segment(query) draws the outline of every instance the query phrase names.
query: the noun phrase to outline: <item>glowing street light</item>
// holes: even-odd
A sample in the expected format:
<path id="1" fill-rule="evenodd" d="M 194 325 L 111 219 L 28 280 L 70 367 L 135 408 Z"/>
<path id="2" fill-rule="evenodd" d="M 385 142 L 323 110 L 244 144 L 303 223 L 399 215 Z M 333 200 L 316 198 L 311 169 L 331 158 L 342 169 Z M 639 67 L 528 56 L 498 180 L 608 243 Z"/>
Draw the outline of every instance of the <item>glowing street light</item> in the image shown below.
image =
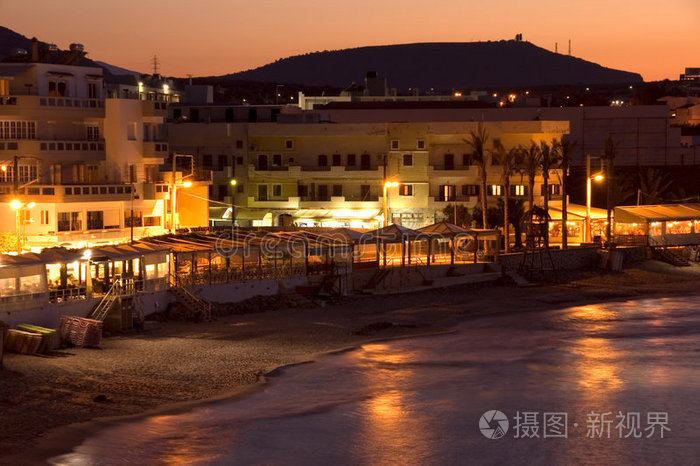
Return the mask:
<path id="1" fill-rule="evenodd" d="M 400 184 L 396 181 L 390 182 L 392 181 L 386 181 L 383 186 L 383 203 L 384 227 L 388 226 L 388 189 L 392 187 L 396 187 Z"/>
<path id="2" fill-rule="evenodd" d="M 584 242 L 592 242 L 591 221 L 591 204 L 592 190 L 591 181 L 593 180 L 599 182 L 605 179 L 602 172 L 599 172 L 592 175 L 590 162 L 591 158 L 590 154 L 587 154 L 586 159 L 586 212 L 585 223 Z"/>
<path id="3" fill-rule="evenodd" d="M 21 253 L 23 246 L 23 238 L 21 234 L 21 213 L 24 208 L 30 209 L 37 205 L 32 201 L 27 203 L 23 203 L 17 199 L 13 199 L 9 204 L 11 209 L 15 211 L 16 231 L 16 249 L 18 254 Z"/>

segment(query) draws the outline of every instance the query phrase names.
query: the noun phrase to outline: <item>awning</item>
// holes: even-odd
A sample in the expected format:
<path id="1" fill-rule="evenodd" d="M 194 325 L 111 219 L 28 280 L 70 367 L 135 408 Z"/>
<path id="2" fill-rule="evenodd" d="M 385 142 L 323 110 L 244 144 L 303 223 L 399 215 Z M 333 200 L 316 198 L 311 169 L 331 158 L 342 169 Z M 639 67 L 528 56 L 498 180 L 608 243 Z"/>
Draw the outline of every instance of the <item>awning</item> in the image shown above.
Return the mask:
<path id="1" fill-rule="evenodd" d="M 291 215 L 296 218 L 328 218 L 332 217 L 332 211 L 325 209 L 299 209 Z"/>
<path id="2" fill-rule="evenodd" d="M 238 210 L 237 208 L 235 215 L 237 220 L 261 220 L 270 212 L 266 210 L 252 210 L 244 209 Z"/>
<path id="3" fill-rule="evenodd" d="M 700 220 L 700 204 L 695 203 L 693 204 L 678 204 L 627 206 L 615 207 L 615 218 L 617 223 L 644 223 L 658 221 L 671 221 Z"/>
<path id="4" fill-rule="evenodd" d="M 568 203 L 567 206 L 568 221 L 573 221 L 585 219 L 586 215 L 586 206 L 576 204 Z M 549 212 L 551 220 L 562 220 L 562 205 L 561 201 L 550 201 L 549 206 Z M 590 219 L 598 220 L 607 219 L 607 210 L 595 207 L 591 207 Z"/>

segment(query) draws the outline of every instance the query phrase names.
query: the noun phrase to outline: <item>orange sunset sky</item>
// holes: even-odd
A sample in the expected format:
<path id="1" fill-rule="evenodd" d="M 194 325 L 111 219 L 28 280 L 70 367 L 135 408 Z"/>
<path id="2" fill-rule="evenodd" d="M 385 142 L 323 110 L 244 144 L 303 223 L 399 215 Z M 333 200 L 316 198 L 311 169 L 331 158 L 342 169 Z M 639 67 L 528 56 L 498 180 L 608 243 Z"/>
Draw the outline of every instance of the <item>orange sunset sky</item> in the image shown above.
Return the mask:
<path id="1" fill-rule="evenodd" d="M 640 73 L 646 81 L 677 78 L 685 67 L 700 67 L 700 0 L 492 0 L 488 1 L 452 0 L 417 1 L 363 0 L 340 2 L 333 0 L 122 0 L 118 2 L 87 0 L 2 0 L 2 25 L 28 37 L 33 36 L 66 49 L 71 42 L 83 43 L 90 58 L 141 72 L 152 72 L 152 56 L 158 55 L 161 75 L 185 77 L 188 73 L 197 76 L 220 75 L 257 67 L 277 59 L 309 52 L 366 46 L 421 42 L 462 42 L 511 39 L 520 32 L 525 40 L 552 51 L 557 41 L 560 53 L 567 53 L 568 39 L 572 40 L 572 55 L 613 68 Z"/>

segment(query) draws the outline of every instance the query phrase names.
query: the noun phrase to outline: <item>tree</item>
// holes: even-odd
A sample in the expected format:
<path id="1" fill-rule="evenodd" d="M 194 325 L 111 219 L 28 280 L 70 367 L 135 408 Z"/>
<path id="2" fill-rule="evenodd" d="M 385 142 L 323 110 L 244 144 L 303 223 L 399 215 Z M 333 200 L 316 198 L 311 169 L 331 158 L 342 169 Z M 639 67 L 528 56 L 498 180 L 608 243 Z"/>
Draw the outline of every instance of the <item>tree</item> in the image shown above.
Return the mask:
<path id="1" fill-rule="evenodd" d="M 528 207 L 531 212 L 534 205 L 534 188 L 536 176 L 540 169 L 541 162 L 540 164 L 541 155 L 539 146 L 532 140 L 530 145 L 528 148 L 522 147 L 524 157 L 523 164 L 524 171 L 528 178 L 528 194 L 529 198 Z"/>
<path id="2" fill-rule="evenodd" d="M 557 148 L 561 162 L 560 163 L 562 171 L 561 183 L 562 189 L 562 249 L 568 249 L 568 230 L 567 226 L 568 222 L 567 202 L 568 190 L 568 175 L 571 159 L 571 155 L 576 144 L 576 141 L 571 141 L 565 136 L 561 141 L 557 143 Z"/>
<path id="3" fill-rule="evenodd" d="M 523 246 L 522 241 L 522 224 L 525 219 L 524 200 L 512 199 L 512 198 L 508 200 L 508 222 L 513 226 L 515 241 L 514 247 L 520 250 Z M 498 208 L 501 214 L 500 217 L 505 218 L 503 199 L 498 198 Z"/>
<path id="4" fill-rule="evenodd" d="M 604 153 L 602 157 L 605 162 L 606 195 L 607 222 L 606 227 L 606 240 L 609 244 L 612 239 L 611 235 L 612 217 L 611 213 L 612 209 L 612 205 L 614 177 L 614 162 L 617 152 L 617 146 L 609 135 L 605 142 Z"/>
<path id="5" fill-rule="evenodd" d="M 447 217 L 446 220 L 449 223 L 466 228 L 470 226 L 472 219 L 472 217 L 467 207 L 461 204 L 456 204 L 456 209 L 457 219 L 454 218 L 455 214 L 455 204 L 448 204 L 441 212 Z"/>
<path id="6" fill-rule="evenodd" d="M 486 146 L 489 138 L 487 133 L 481 124 L 479 124 L 476 131 L 471 131 L 469 139 L 465 140 L 472 150 L 471 159 L 478 165 L 481 182 L 481 206 L 482 220 L 484 228 L 488 228 L 487 209 L 487 151 Z"/>
<path id="7" fill-rule="evenodd" d="M 506 253 L 510 252 L 509 238 L 510 232 L 510 225 L 508 212 L 510 189 L 510 179 L 517 169 L 521 162 L 521 152 L 519 148 L 513 148 L 506 150 L 499 138 L 493 140 L 493 156 L 500 166 L 502 170 L 502 178 L 504 185 L 503 200 L 504 222 L 505 250 Z"/>
<path id="8" fill-rule="evenodd" d="M 549 180 L 550 170 L 557 166 L 559 157 L 556 148 L 557 141 L 554 139 L 551 145 L 545 141 L 540 141 L 540 165 L 542 170 L 543 184 L 543 206 L 545 213 L 549 216 L 548 206 L 549 208 Z M 549 233 L 547 229 L 544 238 L 545 247 L 549 247 Z"/>
<path id="9" fill-rule="evenodd" d="M 673 183 L 668 177 L 667 175 L 656 169 L 649 168 L 644 171 L 639 173 L 639 188 L 641 192 L 641 204 L 658 204 L 663 203 L 665 197 L 668 193 L 669 189 Z"/>

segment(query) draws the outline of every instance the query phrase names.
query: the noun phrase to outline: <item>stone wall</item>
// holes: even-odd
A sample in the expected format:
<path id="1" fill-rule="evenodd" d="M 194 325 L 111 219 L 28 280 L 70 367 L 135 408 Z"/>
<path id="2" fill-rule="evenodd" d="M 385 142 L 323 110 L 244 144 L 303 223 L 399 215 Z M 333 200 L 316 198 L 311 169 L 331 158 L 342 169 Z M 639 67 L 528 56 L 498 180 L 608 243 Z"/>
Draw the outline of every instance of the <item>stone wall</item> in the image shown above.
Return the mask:
<path id="1" fill-rule="evenodd" d="M 556 270 L 569 270 L 596 266 L 596 251 L 600 248 L 594 247 L 580 247 L 563 250 L 561 249 L 550 249 L 551 259 Z M 501 254 L 499 262 L 504 266 L 506 270 L 518 270 L 522 262 L 523 253 L 514 253 L 510 254 Z M 548 257 L 545 252 L 543 258 L 544 267 L 548 269 L 551 265 Z M 536 254 L 534 262 L 538 266 L 540 258 Z"/>

